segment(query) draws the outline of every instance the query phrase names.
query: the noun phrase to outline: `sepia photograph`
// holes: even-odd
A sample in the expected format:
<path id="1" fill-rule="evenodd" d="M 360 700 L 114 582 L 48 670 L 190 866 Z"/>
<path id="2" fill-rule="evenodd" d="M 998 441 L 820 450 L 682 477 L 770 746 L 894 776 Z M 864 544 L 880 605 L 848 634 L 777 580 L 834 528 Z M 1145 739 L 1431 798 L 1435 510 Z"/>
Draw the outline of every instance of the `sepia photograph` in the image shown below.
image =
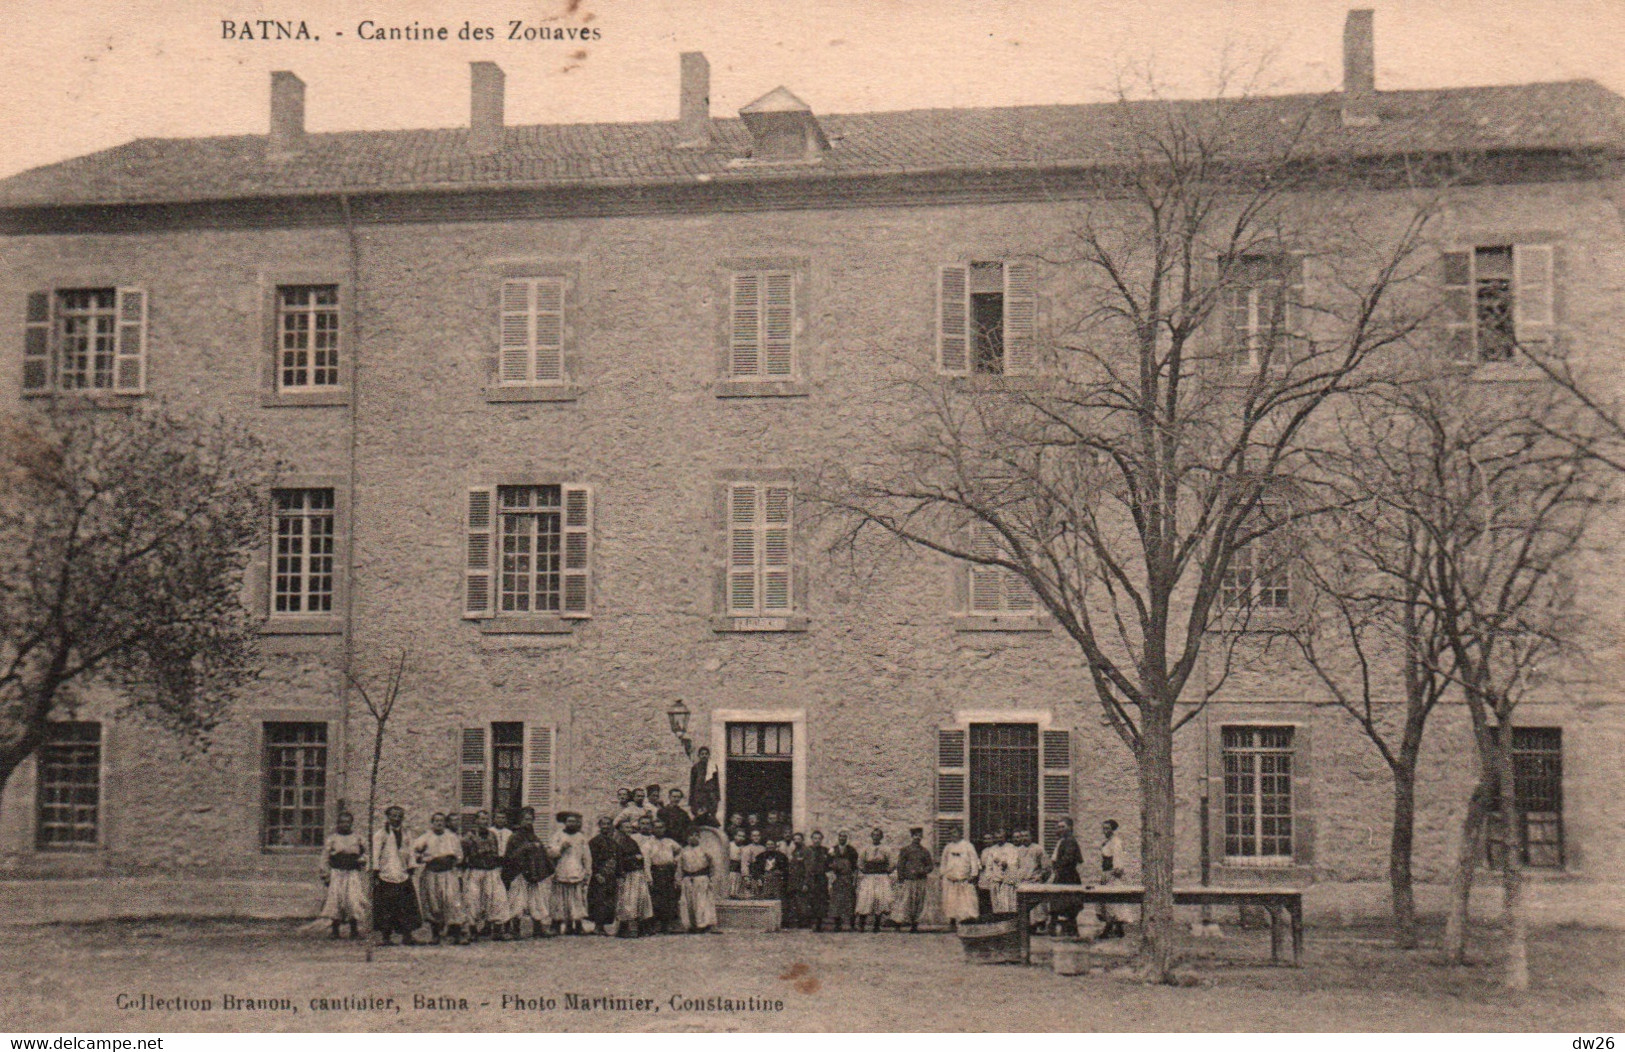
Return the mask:
<path id="1" fill-rule="evenodd" d="M 1544 1034 L 1559 1048 L 1610 1050 L 1625 1021 L 1625 90 L 1625 5 L 1616 0 L 400 0 L 8 1 L 0 11 L 0 314 L 0 645 L 0 1025 L 14 1048 L 104 1048 L 62 1035 L 977 1032 Z"/>

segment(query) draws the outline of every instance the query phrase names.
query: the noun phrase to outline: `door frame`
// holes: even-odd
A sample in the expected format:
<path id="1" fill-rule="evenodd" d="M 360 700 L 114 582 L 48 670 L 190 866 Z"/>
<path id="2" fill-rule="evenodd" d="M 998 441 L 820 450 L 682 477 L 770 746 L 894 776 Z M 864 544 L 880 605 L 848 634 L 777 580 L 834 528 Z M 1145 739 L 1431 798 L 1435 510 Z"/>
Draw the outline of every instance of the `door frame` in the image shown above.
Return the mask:
<path id="1" fill-rule="evenodd" d="M 808 815 L 807 802 L 807 763 L 809 752 L 806 730 L 805 709 L 788 710 L 720 709 L 712 712 L 710 722 L 712 757 L 718 758 L 719 782 L 723 812 L 718 819 L 726 823 L 727 785 L 727 724 L 732 723 L 789 723 L 792 727 L 792 829 L 806 832 Z"/>

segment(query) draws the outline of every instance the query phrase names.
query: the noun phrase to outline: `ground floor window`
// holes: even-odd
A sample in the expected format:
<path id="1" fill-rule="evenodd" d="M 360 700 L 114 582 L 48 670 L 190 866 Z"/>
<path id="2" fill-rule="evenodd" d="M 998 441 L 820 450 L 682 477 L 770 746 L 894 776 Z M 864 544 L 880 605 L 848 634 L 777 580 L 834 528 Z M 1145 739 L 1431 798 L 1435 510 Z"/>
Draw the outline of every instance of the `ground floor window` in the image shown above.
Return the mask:
<path id="1" fill-rule="evenodd" d="M 328 748 L 328 728 L 326 722 L 266 722 L 264 728 L 263 847 L 267 849 L 292 848 L 319 848 L 324 841 L 326 818 L 326 787 Z"/>
<path id="2" fill-rule="evenodd" d="M 1233 726 L 1222 728 L 1222 758 L 1224 777 L 1224 854 L 1227 859 L 1290 860 L 1293 854 L 1293 799 L 1294 736 L 1292 726 Z"/>
<path id="3" fill-rule="evenodd" d="M 1520 859 L 1526 867 L 1559 868 L 1564 865 L 1562 747 L 1561 728 L 1515 727 L 1513 731 L 1513 771 Z M 1500 865 L 1505 837 L 1504 824 L 1498 813 L 1490 815 L 1486 839 L 1486 860 L 1492 867 Z"/>
<path id="4" fill-rule="evenodd" d="M 47 724 L 47 737 L 37 754 L 36 848 L 46 850 L 92 847 L 98 844 L 100 809 L 101 726 L 95 722 L 59 722 Z"/>
<path id="5" fill-rule="evenodd" d="M 523 808 L 534 809 L 538 835 L 550 836 L 555 816 L 554 771 L 555 728 L 548 724 L 509 720 L 464 726 L 457 740 L 457 779 L 454 790 L 457 807 L 448 817 L 452 823 L 471 828 L 478 811 L 506 814 L 511 824 L 518 825 Z"/>
<path id="6" fill-rule="evenodd" d="M 973 840 L 978 845 L 989 831 L 1002 830 L 1009 834 L 1022 829 L 1039 836 L 1039 727 L 1033 723 L 989 724 L 969 725 L 969 775 L 970 827 Z"/>

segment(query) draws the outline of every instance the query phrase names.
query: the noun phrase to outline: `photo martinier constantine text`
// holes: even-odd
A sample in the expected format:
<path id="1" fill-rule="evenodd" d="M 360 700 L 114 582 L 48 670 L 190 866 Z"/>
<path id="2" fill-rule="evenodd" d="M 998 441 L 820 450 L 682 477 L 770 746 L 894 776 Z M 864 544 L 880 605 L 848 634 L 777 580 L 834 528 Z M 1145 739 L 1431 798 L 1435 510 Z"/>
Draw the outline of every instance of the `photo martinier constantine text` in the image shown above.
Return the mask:
<path id="1" fill-rule="evenodd" d="M 429 27 L 368 61 L 467 68 L 468 123 L 416 130 L 308 129 L 305 108 L 336 86 L 270 67 L 263 132 L 132 140 L 0 178 L 0 402 L 0 955 L 13 979 L 0 1021 L 15 1031 L 361 1030 L 1619 1029 L 1625 858 L 1619 491 L 1625 456 L 1617 319 L 1625 313 L 1625 99 L 1594 79 L 1396 89 L 1382 82 L 1385 8 L 1299 21 L 1337 88 L 1284 94 L 1239 69 L 1207 95 L 1166 91 L 1147 73 L 1082 103 L 944 107 L 822 113 L 819 83 L 726 85 L 751 101 L 727 113 L 711 101 L 735 67 L 674 41 L 642 61 L 670 73 L 666 120 L 528 124 L 510 120 L 537 64 L 592 63 L 634 13 L 569 6 L 529 48 L 503 44 L 496 16 L 390 20 Z M 306 17 L 299 47 L 363 49 L 360 21 Z M 89 118 L 66 101 L 31 115 L 38 134 Z M 219 48 L 253 55 L 243 21 Z"/>

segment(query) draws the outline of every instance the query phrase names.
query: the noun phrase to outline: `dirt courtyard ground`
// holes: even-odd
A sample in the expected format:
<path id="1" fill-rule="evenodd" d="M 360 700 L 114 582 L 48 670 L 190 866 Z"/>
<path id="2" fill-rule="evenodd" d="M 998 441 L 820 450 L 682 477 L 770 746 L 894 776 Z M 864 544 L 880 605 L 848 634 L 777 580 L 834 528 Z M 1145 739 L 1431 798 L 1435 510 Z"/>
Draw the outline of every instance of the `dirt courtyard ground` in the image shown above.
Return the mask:
<path id="1" fill-rule="evenodd" d="M 0 927 L 0 965 L 9 988 L 0 1002 L 0 1029 L 45 1034 L 97 1031 L 554 1030 L 858 1030 L 1548 1031 L 1605 1033 L 1625 1029 L 1625 934 L 1563 927 L 1538 931 L 1530 945 L 1534 990 L 1516 997 L 1498 990 L 1491 943 L 1474 944 L 1479 966 L 1443 968 L 1430 963 L 1428 951 L 1398 952 L 1376 930 L 1311 928 L 1303 969 L 1269 966 L 1267 932 L 1227 930 L 1226 939 L 1193 943 L 1190 970 L 1204 985 L 1186 988 L 1149 987 L 1107 974 L 1061 977 L 1046 967 L 969 965 L 952 935 L 778 933 L 656 937 L 636 941 L 589 937 L 511 944 L 380 949 L 369 964 L 360 947 L 291 922 L 162 919 Z M 234 996 L 254 1007 L 227 1007 Z"/>

